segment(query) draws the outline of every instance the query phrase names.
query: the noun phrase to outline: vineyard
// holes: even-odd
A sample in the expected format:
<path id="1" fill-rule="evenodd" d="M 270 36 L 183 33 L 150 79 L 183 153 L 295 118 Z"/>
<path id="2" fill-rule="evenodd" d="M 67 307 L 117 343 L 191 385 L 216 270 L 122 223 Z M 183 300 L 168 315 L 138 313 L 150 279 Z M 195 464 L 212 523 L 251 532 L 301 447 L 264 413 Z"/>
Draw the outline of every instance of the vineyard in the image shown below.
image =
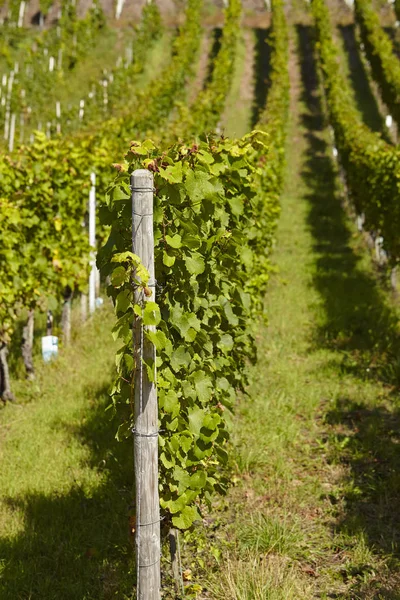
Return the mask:
<path id="1" fill-rule="evenodd" d="M 393 600 L 400 597 L 400 445 L 400 309 L 399 305 L 400 219 L 400 4 L 365 0 L 152 0 L 142 1 L 0 0 L 0 461 L 0 600 L 93 600 L 130 599 L 297 600 L 301 598 Z"/>

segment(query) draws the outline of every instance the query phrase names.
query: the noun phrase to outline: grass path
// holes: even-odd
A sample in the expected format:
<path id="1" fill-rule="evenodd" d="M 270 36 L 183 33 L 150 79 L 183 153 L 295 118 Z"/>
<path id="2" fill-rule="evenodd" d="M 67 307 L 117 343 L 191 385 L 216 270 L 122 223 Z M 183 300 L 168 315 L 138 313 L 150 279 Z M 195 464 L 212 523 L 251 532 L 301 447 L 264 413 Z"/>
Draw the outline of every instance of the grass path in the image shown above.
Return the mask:
<path id="1" fill-rule="evenodd" d="M 132 495 L 132 458 L 131 445 L 117 443 L 114 437 L 116 425 L 110 422 L 111 414 L 104 411 L 109 402 L 108 390 L 113 377 L 112 368 L 115 349 L 110 333 L 113 321 L 112 310 L 104 307 L 76 338 L 72 346 L 63 352 L 56 362 L 38 367 L 35 383 L 19 381 L 15 387 L 19 405 L 7 405 L 0 413 L 0 600 L 100 600 L 104 598 L 124 598 L 132 586 L 131 565 L 133 550 L 128 541 L 128 508 Z"/>
<path id="2" fill-rule="evenodd" d="M 312 54 L 310 28 L 300 25 L 294 30 L 291 58 L 292 103 L 288 142 L 287 174 L 274 259 L 279 272 L 274 276 L 266 299 L 270 326 L 259 334 L 259 363 L 252 371 L 249 398 L 242 398 L 236 425 L 237 478 L 221 519 L 228 531 L 223 547 L 225 554 L 215 578 L 210 580 L 207 598 L 243 600 L 297 600 L 301 598 L 400 599 L 399 557 L 400 527 L 399 501 L 400 467 L 399 359 L 398 317 L 388 295 L 379 283 L 368 253 L 343 209 L 323 118 Z"/>

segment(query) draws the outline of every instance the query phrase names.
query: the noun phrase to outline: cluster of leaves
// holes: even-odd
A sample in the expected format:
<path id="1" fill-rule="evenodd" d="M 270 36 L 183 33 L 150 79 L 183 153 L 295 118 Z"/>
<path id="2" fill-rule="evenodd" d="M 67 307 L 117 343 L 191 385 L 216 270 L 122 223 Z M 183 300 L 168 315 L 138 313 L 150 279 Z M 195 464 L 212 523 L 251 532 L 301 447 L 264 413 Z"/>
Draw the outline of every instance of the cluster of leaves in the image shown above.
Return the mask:
<path id="1" fill-rule="evenodd" d="M 89 256 L 89 247 L 87 233 L 83 225 L 90 182 L 90 169 L 84 166 L 88 148 L 83 144 L 77 146 L 67 141 L 50 141 L 42 134 L 38 134 L 35 143 L 27 147 L 22 147 L 13 157 L 5 157 L 0 164 L 0 219 L 2 234 L 2 244 L 0 250 L 0 278 L 2 282 L 0 310 L 0 340 L 8 342 L 12 333 L 13 322 L 19 310 L 24 307 L 31 309 L 37 307 L 54 309 L 65 288 L 84 289 L 87 284 Z M 99 150 L 105 161 L 107 154 Z"/>
<path id="2" fill-rule="evenodd" d="M 120 173 L 108 193 L 109 220 L 112 224 L 110 238 L 99 254 L 98 263 L 103 273 L 112 277 L 109 292 L 115 303 L 117 318 L 114 333 L 124 343 L 116 357 L 120 375 L 113 391 L 114 403 L 123 407 L 130 402 L 132 371 L 132 327 L 135 315 L 133 291 L 127 267 L 122 279 L 120 261 L 126 262 L 126 253 L 131 246 L 131 215 L 129 177 L 133 169 L 147 167 L 154 171 L 157 190 L 155 208 L 155 259 L 156 279 L 162 291 L 158 297 L 158 312 L 153 302 L 147 302 L 143 317 L 144 324 L 157 324 L 158 332 L 150 338 L 157 348 L 157 382 L 160 411 L 160 427 L 168 433 L 160 438 L 161 506 L 171 515 L 175 526 L 187 529 L 199 516 L 194 501 L 200 497 L 210 501 L 214 490 L 222 491 L 228 485 L 219 467 L 229 460 L 225 447 L 228 436 L 223 411 L 232 408 L 236 389 L 243 389 L 245 382 L 244 370 L 246 359 L 255 357 L 251 326 L 255 318 L 254 307 L 260 303 L 258 293 L 254 298 L 254 267 L 258 262 L 248 242 L 254 237 L 256 222 L 264 217 L 258 213 L 259 203 L 253 183 L 257 169 L 251 161 L 256 136 L 238 142 L 209 138 L 192 147 L 175 145 L 162 153 L 151 141 L 133 144 L 127 156 L 128 168 Z M 122 425 L 120 432 L 128 431 L 132 425 L 130 420 Z"/>
<path id="3" fill-rule="evenodd" d="M 363 122 L 355 106 L 348 82 L 340 70 L 337 49 L 332 38 L 332 30 L 328 10 L 323 0 L 313 0 L 312 7 L 316 25 L 318 58 L 326 93 L 330 121 L 335 135 L 335 142 L 346 177 L 347 185 L 354 205 L 359 214 L 365 213 L 366 226 L 369 230 L 384 237 L 384 245 L 393 264 L 397 262 L 400 256 L 400 238 L 398 234 L 400 223 L 400 151 L 383 141 L 379 135 L 371 131 Z"/>
<path id="4" fill-rule="evenodd" d="M 154 40 L 158 39 L 161 35 L 163 30 L 163 25 L 159 9 L 157 5 L 154 1 L 150 1 L 143 8 L 141 21 L 136 31 L 136 35 L 133 44 L 135 69 L 143 69 L 146 60 L 146 56 L 149 50 L 149 44 L 152 44 Z"/>
<path id="5" fill-rule="evenodd" d="M 114 301 L 117 319 L 113 335 L 123 343 L 116 357 L 118 377 L 112 393 L 114 405 L 121 415 L 120 437 L 130 431 L 133 425 L 131 416 L 126 415 L 132 399 L 133 354 L 132 329 L 135 319 L 141 319 L 144 325 L 157 325 L 157 331 L 146 334 L 157 350 L 157 383 L 160 411 L 160 490 L 161 503 L 166 519 L 181 529 L 188 529 L 199 516 L 201 502 L 210 503 L 214 492 L 224 492 L 228 484 L 225 467 L 228 461 L 228 414 L 232 410 L 237 390 L 244 390 L 246 382 L 246 363 L 255 358 L 255 329 L 260 315 L 270 267 L 268 257 L 276 218 L 279 212 L 279 194 L 282 178 L 284 133 L 288 107 L 287 32 L 281 0 L 274 3 L 275 22 L 272 83 L 270 88 L 271 112 L 267 108 L 260 122 L 261 131 L 256 131 L 238 141 L 201 136 L 198 143 L 191 145 L 175 144 L 162 152 L 152 141 L 132 142 L 123 167 L 107 192 L 107 206 L 102 212 L 103 223 L 111 225 L 110 237 L 98 255 L 98 265 L 111 282 L 108 292 Z M 135 305 L 132 272 L 137 260 L 131 253 L 131 223 L 130 176 L 136 168 L 147 168 L 153 172 L 156 192 L 154 212 L 157 297 L 149 296 L 144 309 Z M 147 365 L 149 377 L 153 377 L 152 365 Z"/>
<path id="6" fill-rule="evenodd" d="M 284 9 L 283 0 L 272 0 L 272 19 L 270 39 L 271 51 L 268 92 L 266 106 L 260 115 L 257 127 L 269 135 L 269 158 L 268 163 L 263 170 L 263 175 L 268 183 L 262 187 L 269 190 L 269 193 L 275 193 L 278 198 L 282 187 L 283 170 L 285 154 L 285 148 L 286 128 L 289 106 L 290 82 L 288 68 L 288 31 Z"/>
<path id="7" fill-rule="evenodd" d="M 400 93 L 400 63 L 393 51 L 392 41 L 380 25 L 379 17 L 372 6 L 370 0 L 356 0 L 355 5 L 356 20 L 360 28 L 361 37 L 372 72 L 374 79 L 378 85 L 384 102 L 388 106 L 395 121 L 400 125 L 400 107 L 399 103 Z"/>
<path id="8" fill-rule="evenodd" d="M 145 90 L 146 102 L 142 96 L 138 98 L 131 118 L 112 119 L 102 124 L 94 135 L 79 135 L 51 141 L 38 132 L 32 145 L 22 147 L 11 157 L 4 157 L 0 164 L 0 209 L 4 243 L 0 251 L 0 272 L 3 283 L 0 316 L 0 338 L 9 341 L 14 321 L 21 308 L 50 307 L 61 294 L 66 286 L 80 290 L 86 286 L 89 257 L 87 233 L 83 226 L 87 213 L 87 201 L 91 171 L 96 171 L 98 196 L 103 197 L 111 176 L 110 156 L 121 153 L 121 140 L 126 139 L 134 127 L 137 132 L 146 131 L 148 124 L 145 111 L 149 111 L 148 99 L 151 95 L 155 114 L 159 114 L 158 126 L 163 124 L 173 103 L 177 87 L 184 85 L 193 53 L 198 48 L 200 39 L 199 12 L 202 6 L 201 0 L 191 0 L 188 5 L 187 19 L 175 41 L 175 55 L 165 70 L 166 79 L 161 72 L 161 82 L 168 80 L 168 86 L 159 85 Z M 176 65 L 183 63 L 179 81 L 174 82 L 172 76 Z M 147 16 L 155 15 L 153 10 Z M 23 246 L 24 254 L 19 251 Z M 147 23 L 152 26 L 149 17 Z"/>

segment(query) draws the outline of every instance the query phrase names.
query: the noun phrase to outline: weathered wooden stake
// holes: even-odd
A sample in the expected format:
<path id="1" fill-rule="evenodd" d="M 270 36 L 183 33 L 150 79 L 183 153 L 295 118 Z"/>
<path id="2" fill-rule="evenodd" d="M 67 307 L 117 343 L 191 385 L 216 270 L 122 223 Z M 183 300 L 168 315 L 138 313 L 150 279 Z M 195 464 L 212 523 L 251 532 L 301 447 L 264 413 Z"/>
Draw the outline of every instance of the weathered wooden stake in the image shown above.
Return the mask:
<path id="1" fill-rule="evenodd" d="M 9 401 L 14 402 L 15 398 L 11 390 L 9 372 L 7 357 L 8 355 L 8 347 L 6 343 L 2 342 L 0 344 L 0 397 L 4 402 Z"/>
<path id="2" fill-rule="evenodd" d="M 140 318 L 136 316 L 133 334 L 135 366 L 134 401 L 135 407 L 134 450 L 135 464 L 136 512 L 136 522 L 137 600 L 160 600 L 160 516 L 158 482 L 158 410 L 156 384 L 150 381 L 144 361 L 155 364 L 155 346 L 146 339 L 146 330 L 155 331 L 155 326 L 144 326 Z M 135 170 L 131 177 L 132 201 L 132 241 L 133 253 L 139 256 L 150 275 L 149 287 L 153 294 L 148 298 L 140 287 L 135 289 L 135 303 L 143 306 L 148 299 L 154 301 L 155 297 L 153 214 L 153 174 L 146 170 Z"/>
<path id="3" fill-rule="evenodd" d="M 171 528 L 169 531 L 169 541 L 171 561 L 172 571 L 175 584 L 175 590 L 178 595 L 182 592 L 182 580 L 180 572 L 179 564 L 180 558 L 178 537 L 179 533 L 177 529 Z"/>
<path id="4" fill-rule="evenodd" d="M 34 310 L 29 310 L 28 315 L 27 322 L 23 328 L 22 339 L 22 354 L 25 367 L 26 371 L 27 378 L 31 380 L 34 379 L 34 369 L 32 352 L 33 348 L 34 330 Z"/>
<path id="5" fill-rule="evenodd" d="M 47 311 L 46 331 L 46 333 L 47 336 L 52 336 L 53 334 L 53 320 L 54 322 L 52 311 L 50 310 Z"/>

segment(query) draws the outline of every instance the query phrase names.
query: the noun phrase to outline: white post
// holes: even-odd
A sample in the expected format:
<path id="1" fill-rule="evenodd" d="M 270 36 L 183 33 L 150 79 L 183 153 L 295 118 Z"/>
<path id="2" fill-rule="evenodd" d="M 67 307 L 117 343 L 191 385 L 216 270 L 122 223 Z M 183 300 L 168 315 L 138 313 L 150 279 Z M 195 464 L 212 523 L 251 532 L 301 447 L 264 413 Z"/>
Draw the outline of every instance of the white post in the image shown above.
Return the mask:
<path id="1" fill-rule="evenodd" d="M 115 18 L 118 20 L 120 18 L 123 8 L 125 1 L 126 0 L 117 0 Z"/>
<path id="2" fill-rule="evenodd" d="M 16 115 L 14 112 L 11 116 L 10 125 L 9 145 L 9 152 L 12 152 L 14 149 L 15 128 L 16 122 Z"/>
<path id="3" fill-rule="evenodd" d="M 104 80 L 103 83 L 104 90 L 103 95 L 103 101 L 105 108 L 108 104 L 108 90 L 107 92 L 108 81 L 106 80 Z"/>
<path id="4" fill-rule="evenodd" d="M 79 120 L 82 120 L 84 116 L 84 110 L 85 102 L 83 99 L 81 101 L 80 99 Z"/>
<path id="5" fill-rule="evenodd" d="M 14 76 L 14 71 L 11 71 L 8 80 L 7 96 L 6 103 L 5 125 L 4 134 L 4 139 L 9 141 L 10 133 L 10 128 L 11 106 L 11 101 L 13 84 Z"/>
<path id="6" fill-rule="evenodd" d="M 10 113 L 7 107 L 6 108 L 5 116 L 4 131 L 4 139 L 8 141 L 9 139 L 10 119 Z"/>
<path id="7" fill-rule="evenodd" d="M 60 121 L 61 117 L 61 105 L 59 101 L 56 101 L 56 120 L 57 118 L 56 128 L 57 134 L 60 134 L 61 132 L 61 125 Z"/>
<path id="8" fill-rule="evenodd" d="M 135 365 L 135 397 L 134 401 L 135 411 L 134 450 L 136 501 L 136 528 L 137 600 L 160 600 L 160 518 L 158 480 L 158 411 L 156 383 L 150 381 L 144 362 L 155 361 L 155 346 L 145 337 L 145 331 L 155 331 L 155 326 L 144 326 L 140 317 L 135 317 L 133 332 Z M 147 300 L 155 301 L 154 245 L 153 224 L 153 174 L 147 170 L 135 170 L 131 177 L 132 201 L 132 241 L 133 253 L 139 256 L 150 275 L 149 287 L 153 294 L 148 298 L 140 287 L 135 288 L 135 303 L 143 306 Z"/>
<path id="9" fill-rule="evenodd" d="M 18 27 L 19 28 L 21 28 L 23 26 L 24 16 L 26 4 L 25 0 L 21 0 L 20 6 L 19 8 Z"/>
<path id="10" fill-rule="evenodd" d="M 91 248 L 91 259 L 90 263 L 91 267 L 89 281 L 89 310 L 90 314 L 93 314 L 95 310 L 96 294 L 96 220 L 96 177 L 93 171 L 90 176 L 91 180 L 91 186 L 89 194 L 89 244 Z"/>

